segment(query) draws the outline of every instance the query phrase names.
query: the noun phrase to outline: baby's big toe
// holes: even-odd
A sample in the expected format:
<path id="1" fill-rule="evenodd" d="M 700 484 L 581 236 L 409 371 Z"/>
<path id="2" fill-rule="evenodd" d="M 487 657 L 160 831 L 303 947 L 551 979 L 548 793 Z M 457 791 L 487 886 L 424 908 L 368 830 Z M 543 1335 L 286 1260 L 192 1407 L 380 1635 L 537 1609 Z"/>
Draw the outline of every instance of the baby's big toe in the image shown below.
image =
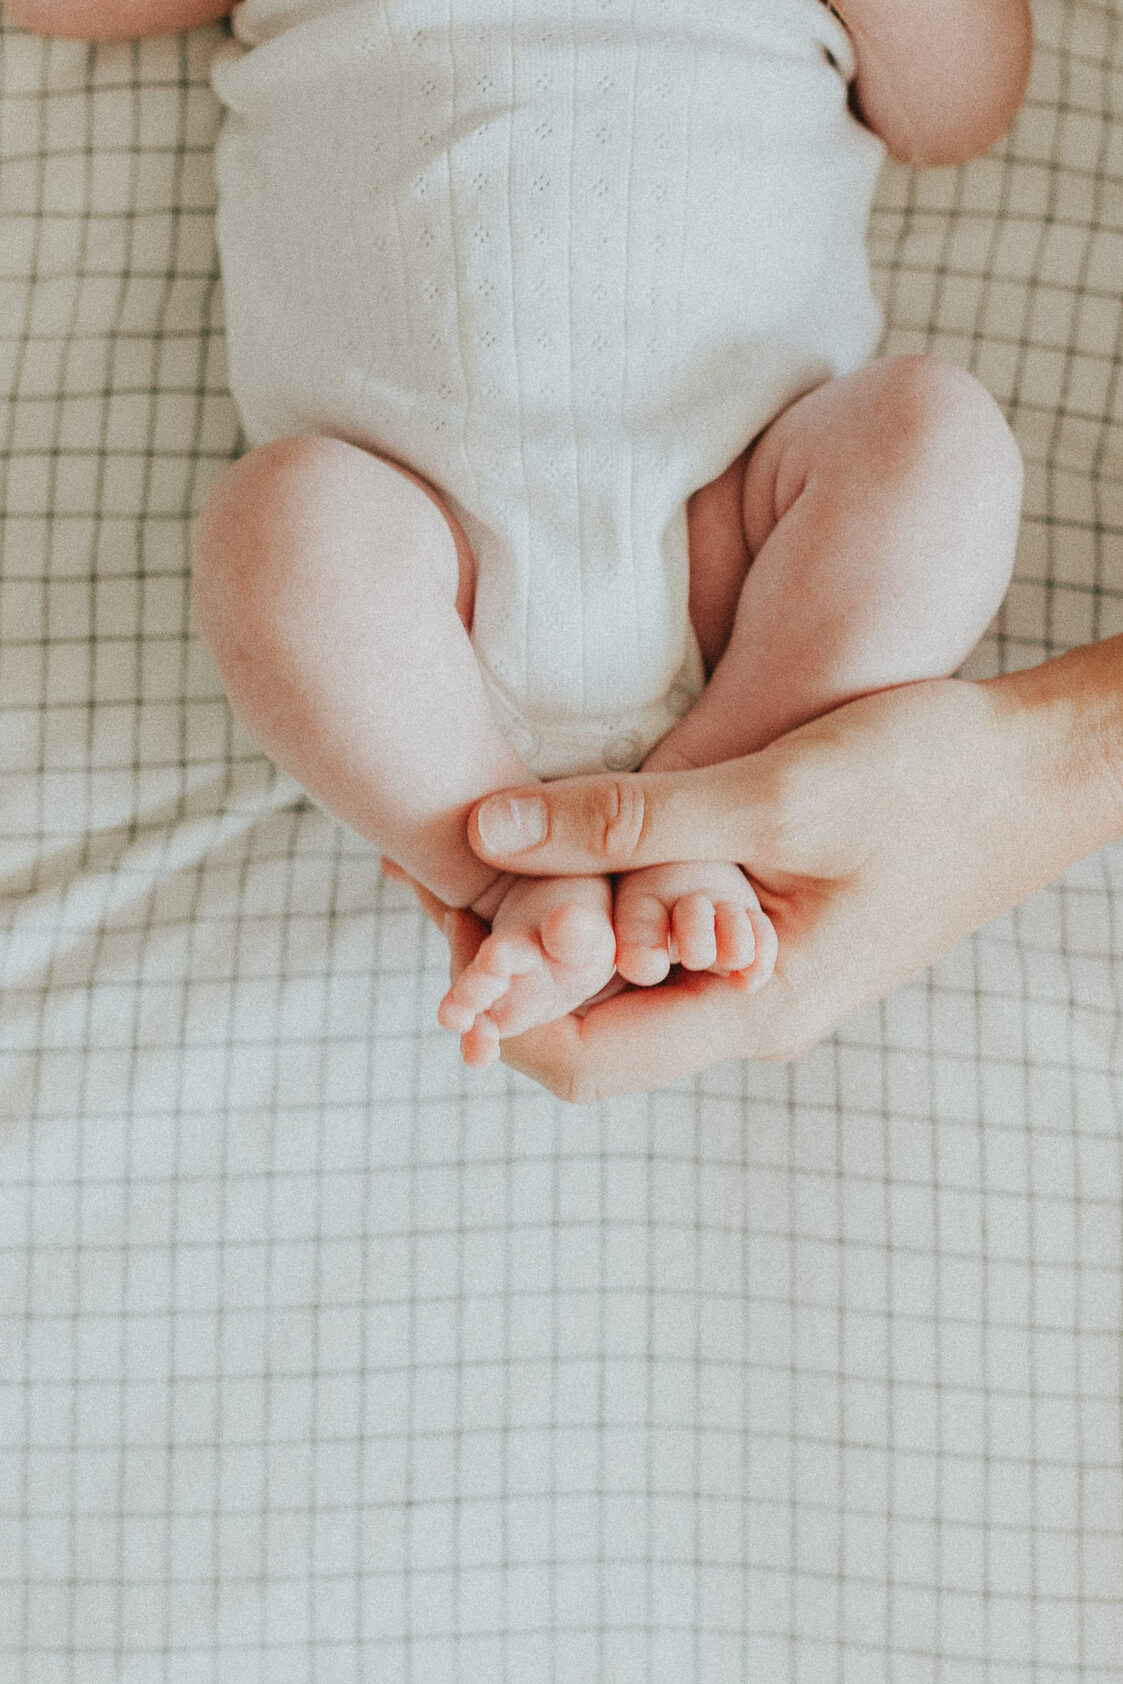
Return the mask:
<path id="1" fill-rule="evenodd" d="M 615 951 L 615 936 L 607 915 L 599 909 L 573 902 L 564 902 L 548 912 L 543 920 L 540 933 L 543 948 L 548 957 L 558 963 L 578 970 L 612 968 Z"/>

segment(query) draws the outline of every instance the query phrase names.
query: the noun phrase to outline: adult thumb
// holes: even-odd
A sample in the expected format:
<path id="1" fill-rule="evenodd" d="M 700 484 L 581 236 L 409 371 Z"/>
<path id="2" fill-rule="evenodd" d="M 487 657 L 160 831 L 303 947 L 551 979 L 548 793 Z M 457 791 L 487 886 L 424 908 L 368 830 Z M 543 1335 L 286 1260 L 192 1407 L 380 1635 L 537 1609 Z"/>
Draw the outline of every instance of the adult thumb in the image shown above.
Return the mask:
<path id="1" fill-rule="evenodd" d="M 752 840 L 752 806 L 759 795 L 752 757 L 691 771 L 576 777 L 549 784 L 512 789 L 491 795 L 473 809 L 467 826 L 470 845 L 482 859 L 516 873 L 572 875 L 614 873 L 685 858 L 733 860 L 748 856 Z"/>

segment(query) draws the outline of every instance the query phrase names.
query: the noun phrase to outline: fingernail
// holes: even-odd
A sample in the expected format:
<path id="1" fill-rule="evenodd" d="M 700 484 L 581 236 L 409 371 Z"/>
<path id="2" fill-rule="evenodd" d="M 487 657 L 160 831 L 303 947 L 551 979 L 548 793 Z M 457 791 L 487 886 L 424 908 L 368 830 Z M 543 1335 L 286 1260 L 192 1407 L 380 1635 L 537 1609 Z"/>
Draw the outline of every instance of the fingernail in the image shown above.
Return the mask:
<path id="1" fill-rule="evenodd" d="M 480 838 L 487 851 L 499 855 L 516 853 L 540 843 L 546 837 L 546 813 L 543 801 L 537 797 L 515 798 L 498 796 L 487 799 L 478 811 L 477 821 Z"/>

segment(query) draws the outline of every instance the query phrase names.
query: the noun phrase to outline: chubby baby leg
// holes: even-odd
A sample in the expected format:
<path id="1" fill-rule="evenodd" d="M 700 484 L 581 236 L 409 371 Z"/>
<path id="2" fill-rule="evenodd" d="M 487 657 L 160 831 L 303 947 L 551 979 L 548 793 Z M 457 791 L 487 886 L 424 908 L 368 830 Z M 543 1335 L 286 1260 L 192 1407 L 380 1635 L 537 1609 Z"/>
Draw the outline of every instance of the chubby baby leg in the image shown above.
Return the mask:
<path id="1" fill-rule="evenodd" d="M 505 933 L 505 945 L 490 947 L 464 976 L 462 995 L 480 1000 L 463 1042 L 468 1062 L 489 1063 L 498 1053 L 498 1022 L 523 1026 L 564 1013 L 598 991 L 612 975 L 614 944 L 605 880 L 563 894 L 495 875 L 467 847 L 466 820 L 473 802 L 492 790 L 535 781 L 494 720 L 469 639 L 475 568 L 465 537 L 430 487 L 406 470 L 336 438 L 285 439 L 250 452 L 228 470 L 203 509 L 194 538 L 193 585 L 195 620 L 221 671 L 231 703 L 259 744 L 318 800 L 448 904 L 471 907 Z M 511 989 L 494 991 L 505 974 Z"/>
<path id="2" fill-rule="evenodd" d="M 759 750 L 785 732 L 863 693 L 954 672 L 980 638 L 1007 590 L 1016 550 L 1023 472 L 1017 446 L 998 408 L 978 382 L 960 369 L 925 356 L 884 360 L 816 389 L 783 412 L 747 455 L 734 531 L 726 475 L 708 489 L 707 519 L 692 527 L 692 610 L 713 675 L 695 709 L 660 743 L 645 764 L 652 771 L 709 765 Z M 715 903 L 724 889 L 711 887 L 713 867 L 698 864 L 670 884 L 643 870 L 618 885 L 615 919 L 619 940 L 630 945 L 626 973 L 653 972 L 666 963 L 666 930 L 653 906 L 668 905 L 671 932 L 684 884 Z M 698 586 L 712 583 L 712 598 L 724 607 L 725 628 L 698 611 Z M 742 537 L 745 572 L 737 595 L 730 589 Z M 703 534 L 716 553 L 695 553 L 695 534 Z M 748 911 L 759 941 L 760 918 Z"/>
<path id="3" fill-rule="evenodd" d="M 217 662 L 230 702 L 255 739 L 322 804 L 450 904 L 468 905 L 491 886 L 495 874 L 473 860 L 462 829 L 475 791 L 529 772 L 493 723 L 462 616 L 471 605 L 471 557 L 424 483 L 371 453 L 333 437 L 300 437 L 281 440 L 250 452 L 227 470 L 200 514 L 193 545 L 193 608 L 198 629 Z"/>
<path id="4" fill-rule="evenodd" d="M 999 408 L 978 381 L 961 369 L 928 356 L 883 360 L 813 390 L 782 413 L 747 455 L 740 506 L 748 563 L 725 645 L 697 707 L 660 743 L 647 765 L 661 769 L 709 764 L 755 751 L 795 727 L 863 693 L 952 673 L 977 643 L 1005 595 L 1015 558 L 1023 479 L 1019 451 Z"/>

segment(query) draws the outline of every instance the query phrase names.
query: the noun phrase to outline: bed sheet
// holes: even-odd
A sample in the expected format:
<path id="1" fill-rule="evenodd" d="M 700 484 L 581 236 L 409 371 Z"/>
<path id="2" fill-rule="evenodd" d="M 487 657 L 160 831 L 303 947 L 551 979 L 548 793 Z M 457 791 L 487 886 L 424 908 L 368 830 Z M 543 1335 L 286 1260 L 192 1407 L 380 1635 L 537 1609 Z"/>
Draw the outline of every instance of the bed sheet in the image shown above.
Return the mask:
<path id="1" fill-rule="evenodd" d="M 0 1678 L 7 1684 L 304 1684 L 1073 1684 L 1123 1681 L 1123 1444 L 1121 1440 L 1123 851 L 1106 848 L 789 1067 L 729 1064 L 661 1093 L 569 1109 L 512 1072 L 467 1073 L 434 1020 L 448 962 L 443 944 L 371 854 L 267 763 L 235 723 L 189 623 L 190 520 L 240 443 L 225 378 L 210 155 L 219 115 L 206 75 L 220 32 L 98 47 L 43 41 L 5 24 L 0 41 L 0 883 Z M 1123 627 L 1123 19 L 1114 0 L 1037 0 L 1037 55 L 1028 103 L 1008 141 L 963 170 L 886 170 L 871 232 L 891 351 L 932 350 L 973 368 L 1007 409 L 1028 462 L 1026 514 L 1015 583 L 970 672 L 1004 671 Z"/>

